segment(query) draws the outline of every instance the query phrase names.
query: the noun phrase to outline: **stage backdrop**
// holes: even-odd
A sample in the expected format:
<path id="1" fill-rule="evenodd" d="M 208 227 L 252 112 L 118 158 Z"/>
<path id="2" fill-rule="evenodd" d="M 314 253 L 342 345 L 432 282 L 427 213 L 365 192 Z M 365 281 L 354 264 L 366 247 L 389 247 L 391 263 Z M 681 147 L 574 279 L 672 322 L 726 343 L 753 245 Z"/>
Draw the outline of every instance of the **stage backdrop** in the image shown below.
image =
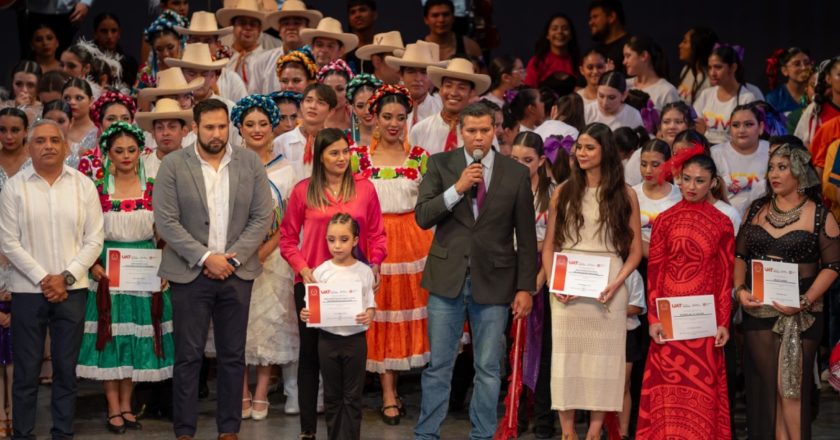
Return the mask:
<path id="1" fill-rule="evenodd" d="M 672 78 L 678 74 L 677 46 L 687 28 L 697 25 L 705 25 L 715 29 L 722 41 L 740 44 L 746 48 L 745 62 L 748 81 L 765 88 L 764 60 L 778 47 L 795 45 L 809 49 L 816 60 L 840 54 L 840 1 L 834 0 L 707 0 L 700 2 L 649 0 L 626 0 L 627 32 L 649 34 L 663 47 L 669 59 Z M 491 54 L 512 54 L 527 58 L 544 26 L 546 18 L 555 12 L 565 12 L 574 21 L 581 50 L 586 50 L 591 43 L 588 21 L 587 0 L 495 0 L 494 5 L 494 21 L 501 35 L 501 44 Z M 146 0 L 95 0 L 82 31 L 84 35 L 90 35 L 92 17 L 103 11 L 115 12 L 123 21 L 124 29 L 121 44 L 127 52 L 138 57 L 143 27 L 153 19 Z M 378 31 L 399 29 L 407 43 L 421 38 L 426 34 L 420 0 L 379 0 Z M 10 9 L 0 12 L 0 34 L 3 44 L 3 54 L 0 58 L 0 82 L 7 87 L 9 83 L 9 72 L 19 59 L 16 14 Z M 310 0 L 308 5 L 346 23 L 346 2 L 342 0 Z M 191 10 L 214 10 L 220 7 L 221 0 L 191 0 Z"/>

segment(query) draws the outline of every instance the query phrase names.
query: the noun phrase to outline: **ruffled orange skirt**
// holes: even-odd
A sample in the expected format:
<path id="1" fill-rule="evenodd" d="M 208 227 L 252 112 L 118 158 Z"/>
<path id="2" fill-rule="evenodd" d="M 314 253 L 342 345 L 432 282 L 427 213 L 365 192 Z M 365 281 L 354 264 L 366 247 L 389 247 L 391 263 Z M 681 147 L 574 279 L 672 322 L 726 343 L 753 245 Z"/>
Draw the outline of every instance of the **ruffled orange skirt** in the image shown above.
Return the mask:
<path id="1" fill-rule="evenodd" d="M 403 371 L 423 366 L 428 362 L 430 351 L 427 330 L 427 314 L 428 292 L 420 286 L 423 270 L 433 236 L 432 231 L 423 230 L 417 226 L 413 212 L 401 214 L 383 214 L 384 229 L 387 235 L 387 249 L 388 255 L 381 267 L 381 286 L 375 297 L 376 305 L 376 315 L 367 332 L 368 357 L 366 367 L 369 372 L 383 373 L 389 370 Z"/>

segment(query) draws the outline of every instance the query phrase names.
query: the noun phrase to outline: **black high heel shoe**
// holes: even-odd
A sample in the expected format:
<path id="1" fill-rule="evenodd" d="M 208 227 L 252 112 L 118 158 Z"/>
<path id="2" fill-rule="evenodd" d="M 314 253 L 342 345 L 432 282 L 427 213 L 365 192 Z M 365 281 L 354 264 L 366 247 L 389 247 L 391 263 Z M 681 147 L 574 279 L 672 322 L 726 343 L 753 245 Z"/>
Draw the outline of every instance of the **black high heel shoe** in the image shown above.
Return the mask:
<path id="1" fill-rule="evenodd" d="M 137 421 L 137 416 L 128 411 L 120 413 L 124 421 L 124 425 L 127 429 L 138 430 L 142 430 L 142 424 Z M 135 420 L 133 421 L 129 420 L 124 417 L 126 415 L 132 415 Z"/>
<path id="2" fill-rule="evenodd" d="M 399 415 L 402 417 L 406 417 L 407 412 L 403 403 L 401 399 L 401 397 L 396 397 L 397 405 L 399 411 Z"/>
<path id="3" fill-rule="evenodd" d="M 115 425 L 111 423 L 112 419 L 118 418 L 122 419 L 122 414 L 116 414 L 118 415 L 108 416 L 106 422 L 106 426 L 109 431 L 116 434 L 124 434 L 126 430 L 125 420 L 123 419 L 124 425 Z"/>

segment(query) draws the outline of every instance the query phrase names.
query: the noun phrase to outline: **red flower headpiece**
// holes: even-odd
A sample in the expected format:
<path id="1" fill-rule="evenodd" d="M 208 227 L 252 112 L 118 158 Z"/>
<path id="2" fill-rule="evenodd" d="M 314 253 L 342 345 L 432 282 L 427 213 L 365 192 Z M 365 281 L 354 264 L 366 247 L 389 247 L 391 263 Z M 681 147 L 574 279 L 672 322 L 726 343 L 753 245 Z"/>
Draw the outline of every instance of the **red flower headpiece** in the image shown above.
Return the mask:
<path id="1" fill-rule="evenodd" d="M 120 103 L 126 107 L 132 120 L 133 120 L 136 110 L 136 106 L 134 100 L 131 98 L 118 92 L 112 90 L 108 90 L 103 93 L 91 106 L 89 111 L 91 120 L 93 121 L 97 128 L 101 130 L 102 119 L 104 116 L 102 113 L 104 108 L 109 104 L 114 103 Z"/>
<path id="2" fill-rule="evenodd" d="M 402 95 L 405 99 L 408 105 L 406 112 L 409 113 L 413 110 L 414 102 L 407 88 L 401 85 L 395 85 L 385 84 L 378 88 L 369 99 L 368 102 L 369 110 L 371 114 L 378 115 L 380 110 L 380 102 L 385 96 L 392 95 Z"/>
<path id="3" fill-rule="evenodd" d="M 706 150 L 702 144 L 698 142 L 694 142 L 692 147 L 685 149 L 674 155 L 668 160 L 662 164 L 660 168 L 662 169 L 658 178 L 658 183 L 661 184 L 667 180 L 673 178 L 675 172 L 682 169 L 684 163 L 694 156 L 706 154 Z"/>

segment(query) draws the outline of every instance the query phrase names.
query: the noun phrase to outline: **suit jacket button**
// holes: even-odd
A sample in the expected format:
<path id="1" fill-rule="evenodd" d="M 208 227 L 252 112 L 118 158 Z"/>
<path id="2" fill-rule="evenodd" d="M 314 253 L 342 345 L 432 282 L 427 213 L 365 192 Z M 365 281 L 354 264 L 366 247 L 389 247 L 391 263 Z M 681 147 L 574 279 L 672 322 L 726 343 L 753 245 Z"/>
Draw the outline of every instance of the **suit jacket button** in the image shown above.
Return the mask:
<path id="1" fill-rule="evenodd" d="M 209 227 L 209 221 L 206 221 L 204 222 L 206 226 L 207 224 Z"/>

